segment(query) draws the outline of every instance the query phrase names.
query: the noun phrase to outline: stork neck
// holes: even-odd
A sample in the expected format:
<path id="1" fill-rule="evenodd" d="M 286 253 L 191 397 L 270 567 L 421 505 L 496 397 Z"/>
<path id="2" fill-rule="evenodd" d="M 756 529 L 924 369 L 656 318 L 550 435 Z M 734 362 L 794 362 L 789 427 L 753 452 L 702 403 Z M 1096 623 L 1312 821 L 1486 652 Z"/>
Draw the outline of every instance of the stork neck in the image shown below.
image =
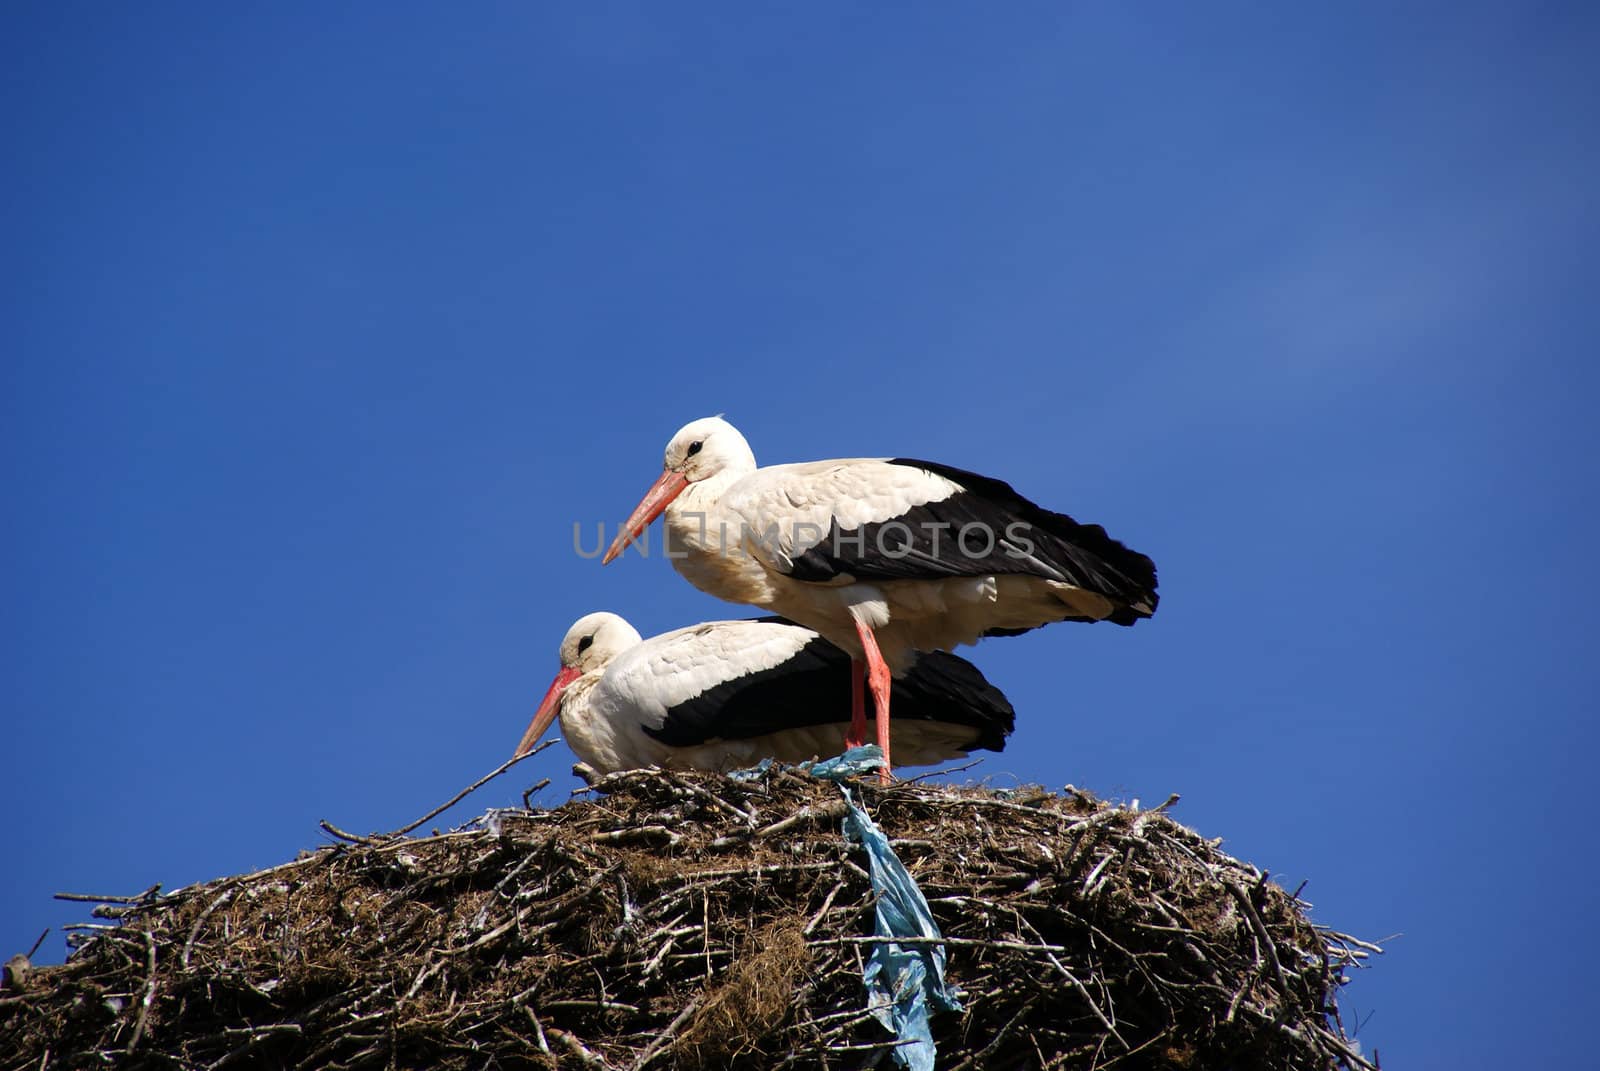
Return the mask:
<path id="1" fill-rule="evenodd" d="M 725 552 L 725 543 L 737 545 L 739 532 L 736 525 L 727 531 L 726 513 L 721 506 L 722 494 L 744 473 L 725 471 L 688 485 L 672 502 L 664 513 L 671 545 L 694 551 L 708 551 L 719 555 Z"/>
<path id="2" fill-rule="evenodd" d="M 605 666 L 590 671 L 579 677 L 568 686 L 561 698 L 560 720 L 563 736 L 571 740 L 575 731 L 582 733 L 582 725 L 588 721 L 589 694 L 602 678 Z"/>

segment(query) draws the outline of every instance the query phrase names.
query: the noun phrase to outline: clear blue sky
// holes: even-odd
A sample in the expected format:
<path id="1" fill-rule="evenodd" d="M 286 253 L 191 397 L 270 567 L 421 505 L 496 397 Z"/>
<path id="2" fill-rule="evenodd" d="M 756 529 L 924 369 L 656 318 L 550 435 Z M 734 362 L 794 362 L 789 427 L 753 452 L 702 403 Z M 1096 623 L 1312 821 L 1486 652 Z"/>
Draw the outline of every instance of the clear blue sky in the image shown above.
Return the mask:
<path id="1" fill-rule="evenodd" d="M 319 817 L 358 831 L 403 825 L 507 757 L 553 669 L 556 641 L 581 612 L 612 608 L 648 632 L 745 612 L 694 592 L 660 559 L 601 566 L 573 557 L 571 523 L 619 519 L 655 475 L 667 436 L 691 417 L 726 411 L 766 462 L 881 453 L 931 457 L 1004 477 L 1039 501 L 1101 523 L 1160 563 L 1159 617 L 1131 630 L 1064 625 L 968 651 L 1017 704 L 1014 746 L 983 773 L 1154 801 L 1181 791 L 1180 817 L 1308 894 L 1320 919 L 1368 937 L 1405 933 L 1347 997 L 1364 1041 L 1396 1069 L 1582 1064 L 1597 942 L 1577 902 L 1593 897 L 1587 756 L 1595 750 L 1597 289 L 1600 17 L 1590 4 L 1362 4 L 1312 14 L 1276 4 L 1104 4 L 1026 5 L 388 5 L 14 4 L 0 38 L 4 74 L 3 667 L 7 846 L 0 890 L 0 955 L 86 913 L 50 901 L 55 890 L 125 893 L 268 866 L 320 842 Z M 548 774 L 554 803 L 574 784 L 557 748 L 441 820 L 459 821 Z"/>

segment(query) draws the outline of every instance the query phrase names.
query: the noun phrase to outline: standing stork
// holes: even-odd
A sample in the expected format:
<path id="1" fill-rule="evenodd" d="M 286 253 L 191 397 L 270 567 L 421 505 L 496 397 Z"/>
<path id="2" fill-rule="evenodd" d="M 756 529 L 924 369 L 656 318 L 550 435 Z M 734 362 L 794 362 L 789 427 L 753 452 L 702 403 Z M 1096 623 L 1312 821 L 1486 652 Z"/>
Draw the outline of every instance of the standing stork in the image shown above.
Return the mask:
<path id="1" fill-rule="evenodd" d="M 563 736 L 580 759 L 601 772 L 654 766 L 722 771 L 751 766 L 768 757 L 790 762 L 839 753 L 848 728 L 842 719 L 831 714 L 852 670 L 849 656 L 811 630 L 779 619 L 717 621 L 683 628 L 644 640 L 620 615 L 598 611 L 575 621 L 560 644 L 560 667 L 515 753 L 519 756 L 531 749 L 559 715 Z M 925 765 L 960 757 L 974 749 L 1002 751 L 1015 719 L 1007 698 L 965 659 L 935 651 L 916 660 L 894 686 L 894 715 L 904 764 Z"/>
<path id="2" fill-rule="evenodd" d="M 699 589 L 725 599 L 760 606 L 815 630 L 853 656 L 851 744 L 861 743 L 866 733 L 862 670 L 880 712 L 890 709 L 891 678 L 910 667 L 916 651 L 949 650 L 990 635 L 1014 635 L 1056 621 L 1107 621 L 1126 626 L 1154 613 L 1157 603 L 1155 564 L 1107 535 L 1103 528 L 1039 507 L 1002 481 L 934 462 L 905 459 L 838 459 L 758 468 L 751 448 L 737 429 L 718 416 L 689 422 L 666 445 L 663 470 L 610 544 L 602 562 L 610 563 L 660 515 L 666 513 L 665 548 L 676 569 Z M 889 754 L 889 724 L 878 718 L 877 742 Z"/>

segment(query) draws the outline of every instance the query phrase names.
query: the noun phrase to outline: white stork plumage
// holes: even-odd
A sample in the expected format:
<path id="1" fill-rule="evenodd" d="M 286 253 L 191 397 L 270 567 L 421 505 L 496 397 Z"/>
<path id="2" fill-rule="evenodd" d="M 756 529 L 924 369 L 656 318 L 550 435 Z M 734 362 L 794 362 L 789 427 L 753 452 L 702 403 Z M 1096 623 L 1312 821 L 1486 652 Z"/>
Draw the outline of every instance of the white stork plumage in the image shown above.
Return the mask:
<path id="1" fill-rule="evenodd" d="M 905 459 L 844 459 L 760 467 L 741 432 L 718 416 L 690 422 L 666 446 L 663 471 L 617 534 L 602 561 L 611 562 L 664 511 L 666 550 L 676 569 L 698 588 L 721 598 L 762 607 L 816 630 L 854 658 L 851 744 L 866 736 L 861 670 L 881 710 L 889 708 L 890 677 L 907 669 L 917 651 L 949 650 L 990 635 L 1014 634 L 1062 620 L 1131 624 L 1154 613 L 1158 601 L 1154 563 L 1109 537 L 1102 528 L 1035 505 L 1001 481 L 933 462 Z M 878 720 L 877 740 L 888 754 L 888 723 Z"/>
<path id="2" fill-rule="evenodd" d="M 849 656 L 811 630 L 779 619 L 713 621 L 645 639 L 620 615 L 600 611 L 578 619 L 561 641 L 559 670 L 514 754 L 529 751 L 559 715 L 563 737 L 580 759 L 602 773 L 652 766 L 722 771 L 752 766 L 767 757 L 791 763 L 840 753 L 847 730 L 838 699 L 852 670 Z M 916 660 L 894 686 L 894 714 L 902 764 L 925 765 L 960 757 L 975 749 L 1002 750 L 1015 718 L 1009 702 L 972 664 L 953 655 L 933 653 Z"/>

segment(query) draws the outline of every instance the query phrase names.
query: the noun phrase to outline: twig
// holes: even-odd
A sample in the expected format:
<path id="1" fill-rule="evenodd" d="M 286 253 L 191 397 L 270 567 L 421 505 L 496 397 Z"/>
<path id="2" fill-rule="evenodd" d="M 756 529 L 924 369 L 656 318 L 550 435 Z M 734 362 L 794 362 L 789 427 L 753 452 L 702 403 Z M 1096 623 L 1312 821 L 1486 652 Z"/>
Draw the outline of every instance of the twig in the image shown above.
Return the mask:
<path id="1" fill-rule="evenodd" d="M 223 890 L 199 915 L 193 925 L 187 938 L 181 958 L 181 964 L 184 969 L 188 969 L 192 952 L 198 936 L 205 922 L 215 910 L 233 897 L 236 889 L 228 888 Z"/>
<path id="2" fill-rule="evenodd" d="M 1029 997 L 1005 1025 L 996 1033 L 994 1037 L 983 1049 L 969 1054 L 950 1071 L 962 1071 L 975 1065 L 984 1066 L 989 1058 L 997 1051 L 1004 1040 L 1016 1026 L 1033 1008 L 1040 998 L 1039 993 Z"/>
<path id="3" fill-rule="evenodd" d="M 848 812 L 845 803 L 841 800 L 820 807 L 808 805 L 788 817 L 754 831 L 739 831 L 716 839 L 710 846 L 714 850 L 737 846 L 786 832 L 798 826 L 809 822 L 842 818 Z"/>
<path id="4" fill-rule="evenodd" d="M 371 838 L 354 834 L 345 831 L 335 826 L 326 819 L 321 819 L 318 826 L 335 838 L 358 845 L 369 845 L 375 842 Z"/>
<path id="5" fill-rule="evenodd" d="M 572 999 L 568 1000 L 556 1000 L 541 1002 L 540 1007 L 547 1010 L 601 1010 L 625 1012 L 631 1014 L 638 1014 L 640 1010 L 636 1005 L 603 999 L 595 1000 L 585 1000 Z"/>
<path id="6" fill-rule="evenodd" d="M 917 1038 L 907 1038 L 845 1045 L 831 1046 L 828 1051 L 832 1053 L 861 1052 L 874 1052 L 899 1048 L 905 1046 L 919 1043 Z"/>
<path id="7" fill-rule="evenodd" d="M 237 1059 L 249 1052 L 257 1043 L 267 1038 L 283 1035 L 303 1036 L 303 1028 L 297 1023 L 284 1023 L 248 1028 L 229 1028 L 222 1032 L 223 1036 L 245 1036 L 245 1041 L 216 1061 L 208 1066 L 208 1071 L 216 1071 L 231 1064 Z"/>
<path id="8" fill-rule="evenodd" d="M 702 948 L 704 955 L 705 966 L 704 977 L 709 979 L 712 973 L 710 932 L 709 923 L 709 893 L 702 889 Z"/>
<path id="9" fill-rule="evenodd" d="M 387 835 L 388 838 L 396 838 L 404 836 L 445 811 L 485 784 L 504 773 L 524 760 L 540 753 L 555 744 L 555 739 L 549 739 L 529 751 L 514 757 L 458 793 L 446 802 L 408 825 Z"/>
<path id="10" fill-rule="evenodd" d="M 901 779 L 898 784 L 905 785 L 911 785 L 928 779 L 966 771 L 981 764 L 982 758 L 972 760 L 960 765 L 935 770 L 908 778 Z M 891 723 L 895 720 L 891 717 Z"/>
<path id="11" fill-rule="evenodd" d="M 1322 930 L 1324 936 L 1341 942 L 1353 945 L 1376 954 L 1384 954 L 1382 944 L 1393 940 L 1402 935 L 1398 934 L 1379 939 L 1378 943 L 1367 942 L 1339 932 L 1330 930 Z"/>
<path id="12" fill-rule="evenodd" d="M 1085 896 L 1091 895 L 1099 877 L 1115 856 L 1117 852 L 1113 851 L 1107 853 L 1096 865 L 1085 879 L 1082 886 L 1082 891 Z"/>
<path id="13" fill-rule="evenodd" d="M 669 847 L 677 845 L 682 839 L 681 835 L 661 825 L 645 825 L 592 834 L 591 841 L 598 843 L 663 842 Z"/>
<path id="14" fill-rule="evenodd" d="M 564 1046 L 587 1066 L 609 1070 L 611 1066 L 604 1058 L 591 1050 L 572 1034 L 552 1026 L 547 1029 L 548 1035 Z"/>
<path id="15" fill-rule="evenodd" d="M 499 926 L 489 931 L 467 944 L 447 950 L 445 954 L 454 956 L 487 944 L 499 938 L 525 920 L 526 916 L 526 910 L 517 913 L 507 921 Z"/>
<path id="16" fill-rule="evenodd" d="M 133 904 L 145 904 L 158 895 L 162 885 L 158 884 L 152 886 L 144 892 L 135 896 L 107 896 L 73 893 L 57 893 L 52 895 L 54 899 L 66 901 L 98 903 Z"/>
<path id="17" fill-rule="evenodd" d="M 436 960 L 424 965 L 417 974 L 409 988 L 398 1003 L 402 1003 L 413 998 L 426 982 L 430 978 L 444 967 L 445 960 Z"/>
<path id="18" fill-rule="evenodd" d="M 700 787 L 670 771 L 663 771 L 663 776 L 676 786 L 703 800 L 715 809 L 737 816 L 751 824 L 755 823 L 755 816 L 747 810 L 743 809 Z"/>
<path id="19" fill-rule="evenodd" d="M 814 930 L 831 908 L 838 893 L 844 889 L 846 883 L 842 880 L 835 884 L 826 896 L 821 906 L 808 922 L 802 931 L 802 935 L 809 938 Z"/>
<path id="20" fill-rule="evenodd" d="M 807 943 L 814 946 L 893 944 L 924 946 L 935 946 L 946 945 L 964 947 L 985 948 L 1009 951 L 1022 951 L 1056 953 L 1071 951 L 1067 946 L 1009 941 L 951 937 L 902 937 L 878 935 L 852 935 L 811 941 Z"/>
<path id="21" fill-rule="evenodd" d="M 1225 884 L 1230 892 L 1242 907 L 1255 934 L 1264 947 L 1276 980 L 1281 990 L 1286 992 L 1288 987 L 1283 968 L 1277 955 L 1276 946 L 1258 913 L 1248 893 L 1235 882 L 1230 881 Z"/>
<path id="22" fill-rule="evenodd" d="M 697 994 L 672 1021 L 639 1056 L 631 1066 L 630 1071 L 641 1071 L 672 1043 L 678 1030 L 699 1007 L 703 998 Z"/>
<path id="23" fill-rule="evenodd" d="M 541 791 L 551 784 L 551 779 L 547 777 L 532 785 L 522 793 L 522 800 L 524 808 L 529 810 L 533 809 L 530 802 L 531 796 Z"/>
<path id="24" fill-rule="evenodd" d="M 662 962 L 676 944 L 677 934 L 669 934 L 659 950 L 646 963 L 642 972 L 642 977 L 649 979 L 659 970 Z M 694 932 L 695 928 L 690 926 L 689 932 Z"/>
<path id="25" fill-rule="evenodd" d="M 1088 990 L 1087 986 L 1069 970 L 1052 954 L 1046 954 L 1046 960 L 1075 987 L 1088 1005 L 1095 1016 L 1113 1037 L 1122 1045 L 1125 1052 L 1129 1051 L 1130 1047 L 1111 1020 L 1099 1007 Z"/>
<path id="26" fill-rule="evenodd" d="M 821 860 L 812 862 L 786 862 L 770 864 L 705 870 L 689 870 L 671 877 L 698 885 L 711 879 L 741 877 L 755 877 L 778 873 L 833 869 L 842 865 L 854 867 L 848 860 Z M 865 871 L 855 868 L 864 877 L 868 876 Z"/>
<path id="27" fill-rule="evenodd" d="M 532 1008 L 524 1005 L 523 1010 L 534 1026 L 541 1051 L 548 1055 L 551 1053 L 545 1031 L 537 1015 Z"/>
<path id="28" fill-rule="evenodd" d="M 136 1021 L 133 1034 L 125 1051 L 132 1054 L 144 1034 L 148 1014 L 154 1000 L 157 982 L 157 949 L 154 936 L 148 928 L 140 932 L 144 935 L 148 953 L 147 979 L 144 994 Z"/>

